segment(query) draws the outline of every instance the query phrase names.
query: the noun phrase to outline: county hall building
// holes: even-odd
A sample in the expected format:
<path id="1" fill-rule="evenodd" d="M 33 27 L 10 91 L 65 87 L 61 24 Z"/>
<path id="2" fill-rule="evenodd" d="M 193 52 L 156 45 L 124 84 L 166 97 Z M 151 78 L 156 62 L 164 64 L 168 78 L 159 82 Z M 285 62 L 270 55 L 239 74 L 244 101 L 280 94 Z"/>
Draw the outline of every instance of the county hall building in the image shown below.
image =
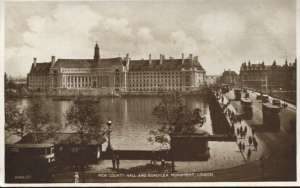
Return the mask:
<path id="1" fill-rule="evenodd" d="M 35 57 L 31 69 L 27 77 L 28 88 L 33 91 L 39 91 L 60 95 L 88 94 L 92 95 L 105 94 L 112 94 L 124 92 L 138 93 L 168 91 L 188 91 L 199 90 L 205 83 L 206 73 L 198 60 L 198 57 L 191 54 L 186 58 L 182 55 L 180 59 L 170 58 L 166 59 L 164 55 L 160 55 L 160 59 L 152 59 L 151 54 L 147 60 L 131 60 L 128 53 L 124 59 L 120 57 L 110 58 L 101 58 L 98 44 L 96 44 L 94 50 L 94 57 L 91 59 L 56 59 L 53 55 L 50 62 L 38 63 Z"/>

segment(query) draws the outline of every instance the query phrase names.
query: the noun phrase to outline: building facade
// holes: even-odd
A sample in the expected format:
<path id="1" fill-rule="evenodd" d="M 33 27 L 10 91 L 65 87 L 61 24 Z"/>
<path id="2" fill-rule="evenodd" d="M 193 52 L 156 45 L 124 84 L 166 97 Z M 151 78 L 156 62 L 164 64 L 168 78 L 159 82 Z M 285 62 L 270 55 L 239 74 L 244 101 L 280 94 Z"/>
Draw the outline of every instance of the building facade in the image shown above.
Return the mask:
<path id="1" fill-rule="evenodd" d="M 220 78 L 220 76 L 218 75 L 207 75 L 206 78 L 206 83 L 209 87 L 210 86 L 217 84 L 217 82 Z"/>
<path id="2" fill-rule="evenodd" d="M 264 62 L 256 64 L 251 64 L 251 62 L 244 62 L 241 66 L 240 71 L 240 75 L 241 83 L 242 87 L 246 87 L 265 92 L 269 92 L 271 90 L 294 91 L 296 90 L 296 66 L 297 58 L 294 62 L 290 63 L 286 60 L 284 65 L 277 65 L 275 60 L 271 65 L 265 65 Z"/>
<path id="3" fill-rule="evenodd" d="M 239 82 L 239 78 L 238 74 L 234 71 L 230 70 L 224 70 L 224 71 L 219 79 L 220 84 L 235 85 L 237 85 Z"/>
<path id="4" fill-rule="evenodd" d="M 170 91 L 174 90 L 179 91 L 190 91 L 197 90 L 205 85 L 205 71 L 198 60 L 198 56 L 194 57 L 191 53 L 187 59 L 182 53 L 182 58 L 178 59 L 171 58 L 167 60 L 162 54 L 159 59 L 152 59 L 150 54 L 148 60 L 131 60 L 128 53 L 124 59 L 120 57 L 112 58 L 101 58 L 97 43 L 94 50 L 94 59 L 56 59 L 52 55 L 51 62 L 37 63 L 35 58 L 27 78 L 29 90 L 41 91 L 45 91 L 56 94 L 98 94 L 111 94 L 121 92 L 149 92 Z"/>

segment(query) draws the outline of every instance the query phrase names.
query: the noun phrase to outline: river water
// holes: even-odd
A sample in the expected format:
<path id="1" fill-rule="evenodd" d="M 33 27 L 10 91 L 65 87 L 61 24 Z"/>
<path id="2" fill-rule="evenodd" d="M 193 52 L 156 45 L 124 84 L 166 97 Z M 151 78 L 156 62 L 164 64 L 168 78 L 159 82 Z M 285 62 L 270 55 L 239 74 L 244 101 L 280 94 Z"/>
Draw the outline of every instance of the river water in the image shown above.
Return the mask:
<path id="1" fill-rule="evenodd" d="M 138 96 L 134 97 L 114 98 L 102 98 L 98 104 L 103 120 L 112 120 L 111 144 L 114 149 L 131 150 L 158 150 L 162 145 L 153 144 L 148 141 L 149 135 L 150 137 L 149 131 L 161 127 L 156 118 L 152 114 L 153 109 L 160 101 L 160 97 L 147 97 Z M 191 172 L 198 169 L 207 170 L 227 168 L 239 165 L 244 163 L 244 161 L 235 142 L 210 141 L 208 144 L 210 153 L 210 159 L 207 161 L 193 163 L 193 162 L 184 163 L 181 167 L 178 162 L 176 168 L 185 170 L 188 168 Z M 50 108 L 52 121 L 62 128 L 64 131 L 68 131 L 68 126 L 65 125 L 65 112 L 69 109 L 72 104 L 72 101 L 54 101 L 49 98 L 47 100 L 51 106 Z M 201 97 L 193 97 L 189 96 L 185 98 L 186 105 L 191 109 L 200 108 L 202 115 L 206 117 L 206 121 L 202 127 L 206 131 L 211 134 L 213 134 L 209 107 L 208 103 Z M 27 107 L 33 99 L 18 99 L 12 104 L 24 109 Z M 103 147 L 105 149 L 107 145 L 105 143 Z"/>
<path id="2" fill-rule="evenodd" d="M 110 119 L 113 123 L 112 125 L 111 142 L 114 149 L 148 150 L 157 149 L 160 145 L 150 143 L 148 140 L 149 136 L 149 131 L 160 127 L 161 126 L 156 118 L 152 114 L 153 109 L 160 101 L 159 97 L 148 96 L 146 97 L 139 96 L 137 97 L 113 98 L 102 98 L 98 104 L 103 120 L 106 121 Z M 70 107 L 73 101 L 54 101 L 48 97 L 47 102 L 51 105 L 50 112 L 52 121 L 62 127 L 63 130 L 68 131 L 68 127 L 66 126 L 65 113 Z M 191 109 L 200 108 L 202 115 L 206 116 L 206 121 L 202 128 L 211 134 L 212 132 L 209 109 L 207 102 L 203 98 L 190 96 L 185 98 L 186 105 Z M 26 108 L 33 99 L 20 99 L 14 104 L 23 109 Z"/>

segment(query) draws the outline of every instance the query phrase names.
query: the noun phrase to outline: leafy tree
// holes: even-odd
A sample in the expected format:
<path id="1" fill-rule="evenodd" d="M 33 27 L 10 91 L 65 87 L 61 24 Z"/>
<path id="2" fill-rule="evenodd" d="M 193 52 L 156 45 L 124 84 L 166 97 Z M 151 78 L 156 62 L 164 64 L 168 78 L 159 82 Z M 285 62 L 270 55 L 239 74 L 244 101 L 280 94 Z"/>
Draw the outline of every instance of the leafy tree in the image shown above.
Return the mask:
<path id="1" fill-rule="evenodd" d="M 44 97 L 37 97 L 33 100 L 31 100 L 28 107 L 24 109 L 19 108 L 15 105 L 6 101 L 5 115 L 6 129 L 14 131 L 17 134 L 22 137 L 26 135 L 26 133 L 33 133 L 33 143 L 38 143 L 39 141 L 37 134 L 41 132 L 46 133 L 46 136 L 50 137 L 54 133 L 61 128 L 54 125 L 51 120 L 50 115 L 50 106 Z"/>
<path id="2" fill-rule="evenodd" d="M 72 105 L 66 113 L 67 125 L 71 126 L 74 131 L 80 134 L 80 142 L 79 140 L 81 147 L 80 149 L 81 151 L 79 156 L 80 160 L 79 165 L 81 170 L 83 174 L 82 173 L 83 182 L 85 181 L 84 174 L 85 159 L 84 146 L 89 143 L 90 139 L 96 139 L 100 137 L 102 137 L 102 129 L 103 121 L 97 105 L 96 104 L 96 103 L 90 100 L 81 100 L 82 97 L 79 97 L 74 100 Z"/>
<path id="3" fill-rule="evenodd" d="M 25 135 L 25 128 L 29 125 L 29 121 L 27 116 L 26 115 L 25 111 L 13 106 L 12 102 L 5 101 L 5 130 L 7 130 L 11 132 L 11 133 L 19 136 L 22 137 Z"/>
<path id="4" fill-rule="evenodd" d="M 38 138 L 36 133 L 40 132 L 47 133 L 48 138 L 49 137 L 58 130 L 61 128 L 56 126 L 52 123 L 51 118 L 50 109 L 51 107 L 49 103 L 44 96 L 40 96 L 38 97 L 37 97 L 29 103 L 29 105 L 26 109 L 26 114 L 29 120 L 29 132 L 32 132 L 34 135 L 34 142 L 37 143 L 39 142 Z"/>
<path id="5" fill-rule="evenodd" d="M 162 124 L 162 127 L 156 130 L 150 130 L 150 136 L 148 139 L 149 142 L 155 143 L 160 143 L 164 148 L 170 142 L 169 135 L 173 133 L 186 134 L 193 133 L 195 130 L 195 124 L 203 125 L 204 121 L 203 117 L 201 115 L 201 109 L 197 108 L 191 111 L 184 103 L 183 97 L 178 92 L 174 92 L 169 94 L 162 97 L 161 101 L 153 110 L 153 115 L 158 118 L 160 124 Z"/>
<path id="6" fill-rule="evenodd" d="M 75 132 L 84 134 L 85 133 L 98 136 L 102 131 L 102 128 L 103 120 L 98 107 L 95 102 L 94 102 L 90 100 L 81 100 L 80 98 L 76 98 L 73 102 L 72 106 L 69 109 L 66 113 L 67 124 L 71 126 Z"/>

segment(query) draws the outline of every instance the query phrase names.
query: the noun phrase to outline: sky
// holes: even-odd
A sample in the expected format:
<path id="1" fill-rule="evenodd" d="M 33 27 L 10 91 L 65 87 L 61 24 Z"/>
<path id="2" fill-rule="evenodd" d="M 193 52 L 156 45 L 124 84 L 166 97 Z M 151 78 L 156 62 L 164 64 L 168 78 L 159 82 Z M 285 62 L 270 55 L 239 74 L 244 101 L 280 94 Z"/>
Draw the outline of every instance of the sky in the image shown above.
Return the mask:
<path id="1" fill-rule="evenodd" d="M 253 64 L 263 61 L 268 65 L 275 59 L 279 64 L 283 64 L 286 58 L 290 62 L 294 61 L 296 54 L 296 0 L 217 0 L 161 1 L 157 0 L 147 1 L 61 1 L 57 2 L 47 1 L 9 1 L 5 3 L 5 71 L 11 76 L 26 76 L 30 69 L 34 56 L 38 62 L 49 62 L 52 56 L 59 58 L 93 58 L 95 42 L 99 44 L 101 57 L 107 58 L 120 56 L 124 58 L 127 52 L 132 59 L 147 59 L 151 52 L 152 60 L 162 54 L 166 57 L 180 58 L 183 52 L 186 58 L 191 53 L 198 58 L 208 75 L 220 74 L 226 69 L 238 71 L 242 62 L 250 60 Z"/>

